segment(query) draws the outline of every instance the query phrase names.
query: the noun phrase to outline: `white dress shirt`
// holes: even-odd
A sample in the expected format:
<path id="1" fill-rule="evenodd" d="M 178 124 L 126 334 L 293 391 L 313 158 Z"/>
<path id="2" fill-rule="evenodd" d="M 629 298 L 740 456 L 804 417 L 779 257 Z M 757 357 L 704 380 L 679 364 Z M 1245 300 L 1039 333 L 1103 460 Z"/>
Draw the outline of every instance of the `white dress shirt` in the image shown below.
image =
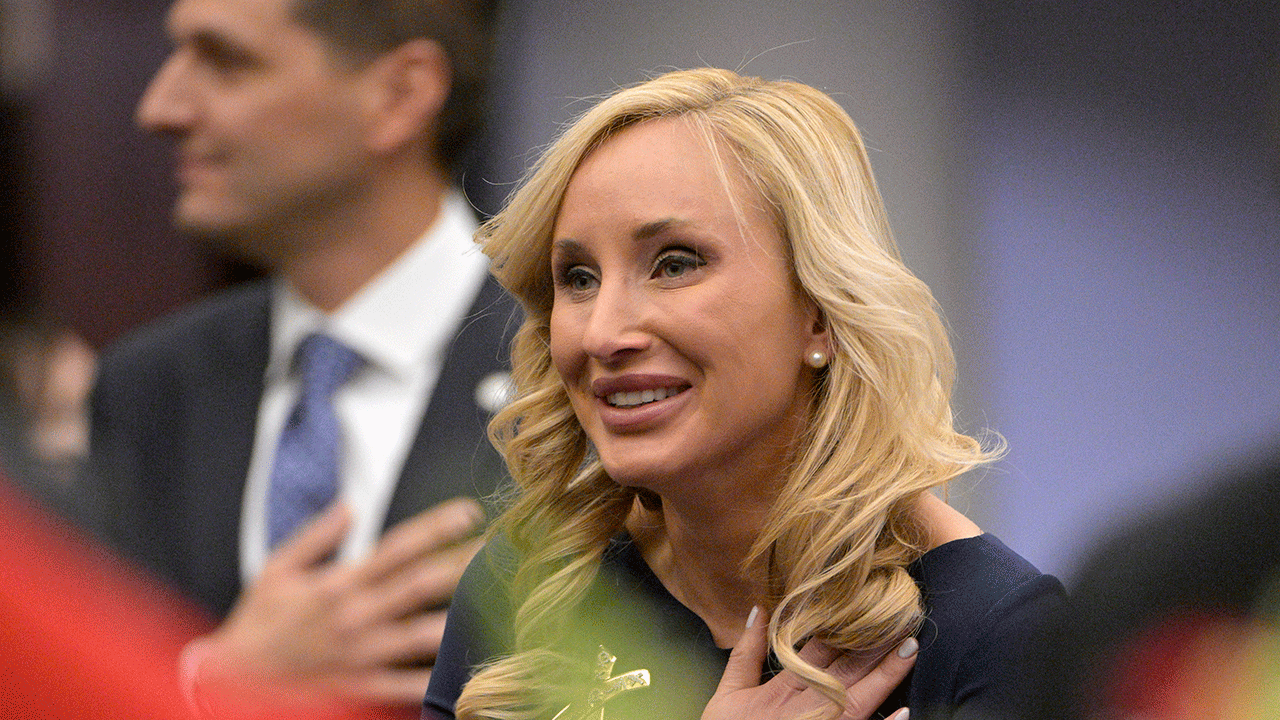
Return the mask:
<path id="1" fill-rule="evenodd" d="M 292 371 L 292 359 L 299 342 L 312 331 L 326 333 L 358 352 L 367 362 L 334 396 L 335 411 L 344 429 L 343 447 L 340 453 L 340 495 L 353 511 L 354 523 L 338 557 L 349 561 L 366 555 L 377 542 L 402 468 L 441 370 L 447 348 L 483 284 L 487 273 L 487 259 L 471 240 L 477 225 L 469 207 L 460 195 L 452 192 L 442 203 L 440 215 L 419 241 L 335 312 L 326 314 L 303 299 L 288 283 L 280 280 L 271 310 L 270 350 L 242 511 L 240 543 L 241 575 L 247 585 L 261 570 L 267 556 L 266 501 L 279 435 L 300 394 L 299 379 Z"/>

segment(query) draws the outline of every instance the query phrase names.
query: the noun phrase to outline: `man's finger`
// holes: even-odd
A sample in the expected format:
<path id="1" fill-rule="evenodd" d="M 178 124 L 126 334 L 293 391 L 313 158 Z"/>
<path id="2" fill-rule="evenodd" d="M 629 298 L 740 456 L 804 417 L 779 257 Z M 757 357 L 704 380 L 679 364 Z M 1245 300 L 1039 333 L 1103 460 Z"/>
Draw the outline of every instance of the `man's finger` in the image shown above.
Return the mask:
<path id="1" fill-rule="evenodd" d="M 369 668 L 386 667 L 409 663 L 432 664 L 438 654 L 447 615 L 446 611 L 432 611 L 393 623 L 385 624 L 366 633 L 357 647 L 352 650 L 349 659 L 356 665 Z"/>
<path id="2" fill-rule="evenodd" d="M 716 697 L 759 685 L 767 649 L 767 632 L 768 621 L 758 606 L 753 606 L 744 631 L 732 650 L 721 679 L 715 692 Z"/>
<path id="3" fill-rule="evenodd" d="M 427 609 L 443 607 L 449 602 L 465 569 L 482 546 L 484 540 L 477 538 L 424 557 L 383 577 L 374 585 L 367 587 L 347 604 L 343 621 L 345 626 L 353 628 L 406 616 Z"/>
<path id="4" fill-rule="evenodd" d="M 342 695 L 368 703 L 388 705 L 421 705 L 431 674 L 431 668 L 409 668 L 381 669 L 332 681 L 328 684 Z"/>
<path id="5" fill-rule="evenodd" d="M 477 502 L 469 498 L 457 498 L 444 502 L 400 523 L 388 531 L 363 566 L 358 579 L 365 582 L 373 582 L 398 568 L 422 556 L 448 547 L 472 536 L 480 529 L 484 516 L 483 511 Z"/>
<path id="6" fill-rule="evenodd" d="M 292 536 L 287 539 L 274 550 L 268 559 L 267 564 L 295 569 L 311 567 L 330 558 L 339 548 L 349 529 L 351 522 L 351 512 L 347 505 L 340 500 L 332 503 L 308 522 Z"/>

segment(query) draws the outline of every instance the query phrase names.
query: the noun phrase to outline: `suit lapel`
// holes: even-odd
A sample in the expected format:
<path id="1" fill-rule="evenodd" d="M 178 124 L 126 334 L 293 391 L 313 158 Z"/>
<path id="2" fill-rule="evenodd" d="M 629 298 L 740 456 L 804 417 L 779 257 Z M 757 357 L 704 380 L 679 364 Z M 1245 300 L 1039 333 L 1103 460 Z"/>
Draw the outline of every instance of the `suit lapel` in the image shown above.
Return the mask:
<path id="1" fill-rule="evenodd" d="M 185 434 L 189 441 L 186 504 L 190 512 L 188 522 L 199 524 L 191 530 L 192 543 L 190 561 L 200 569 L 196 582 L 205 586 L 220 615 L 229 610 L 240 590 L 239 552 L 242 505 L 269 349 L 268 327 L 269 321 L 270 285 L 266 282 L 254 283 L 201 338 L 202 347 L 195 355 L 197 363 L 207 363 L 190 374 L 192 405 Z"/>
<path id="2" fill-rule="evenodd" d="M 519 322 L 514 303 L 492 278 L 488 278 L 450 347 L 444 365 L 396 487 L 386 522 L 388 527 L 441 501 L 460 495 L 482 498 L 489 496 L 506 475 L 502 460 L 487 439 L 487 425 L 491 416 L 488 410 L 477 405 L 476 388 L 487 377 L 507 370 L 509 342 Z"/>

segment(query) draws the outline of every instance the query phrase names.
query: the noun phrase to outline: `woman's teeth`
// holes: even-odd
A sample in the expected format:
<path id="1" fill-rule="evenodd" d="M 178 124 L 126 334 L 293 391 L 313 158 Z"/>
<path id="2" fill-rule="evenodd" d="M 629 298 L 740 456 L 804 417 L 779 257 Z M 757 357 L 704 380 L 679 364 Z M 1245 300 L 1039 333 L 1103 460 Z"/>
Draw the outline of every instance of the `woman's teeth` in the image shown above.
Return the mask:
<path id="1" fill-rule="evenodd" d="M 616 407 L 633 407 L 661 400 L 676 394 L 680 391 L 675 388 L 659 388 L 649 390 L 613 393 L 606 396 L 606 402 L 610 405 Z"/>

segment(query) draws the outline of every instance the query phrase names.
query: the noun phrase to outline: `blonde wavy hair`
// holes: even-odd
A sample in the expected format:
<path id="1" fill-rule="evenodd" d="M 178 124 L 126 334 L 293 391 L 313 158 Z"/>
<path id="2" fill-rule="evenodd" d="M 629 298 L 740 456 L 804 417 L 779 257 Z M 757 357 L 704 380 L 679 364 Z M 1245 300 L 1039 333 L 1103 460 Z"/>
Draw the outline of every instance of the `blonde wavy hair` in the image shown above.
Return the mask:
<path id="1" fill-rule="evenodd" d="M 637 493 L 610 480 L 593 455 L 549 354 L 553 286 L 550 257 L 553 225 L 572 173 L 592 150 L 627 127 L 658 118 L 680 117 L 691 121 L 737 162 L 772 212 L 791 253 L 797 285 L 819 308 L 829 331 L 833 357 L 818 377 L 808 427 L 791 466 L 778 469 L 785 481 L 743 570 L 763 578 L 771 597 L 769 641 L 781 664 L 833 700 L 832 718 L 843 709 L 844 688 L 832 675 L 801 660 L 796 648 L 815 636 L 837 648 L 862 651 L 887 648 L 916 630 L 922 618 L 921 596 L 906 567 L 922 553 L 921 534 L 911 510 L 919 495 L 1000 454 L 954 429 L 949 401 L 955 365 L 943 323 L 929 289 L 904 266 L 892 237 L 864 145 L 852 120 L 828 95 L 800 83 L 744 77 L 721 69 L 674 71 L 613 94 L 580 117 L 543 155 L 504 209 L 477 233 L 498 280 L 522 303 L 526 314 L 511 349 L 517 397 L 493 422 L 490 433 L 506 459 L 517 493 L 493 530 L 509 537 L 520 560 L 513 575 L 515 652 L 481 667 L 457 701 L 457 717 L 521 720 L 548 715 L 561 706 L 573 665 L 554 650 L 565 620 L 594 579 L 609 539 L 623 530 Z"/>

